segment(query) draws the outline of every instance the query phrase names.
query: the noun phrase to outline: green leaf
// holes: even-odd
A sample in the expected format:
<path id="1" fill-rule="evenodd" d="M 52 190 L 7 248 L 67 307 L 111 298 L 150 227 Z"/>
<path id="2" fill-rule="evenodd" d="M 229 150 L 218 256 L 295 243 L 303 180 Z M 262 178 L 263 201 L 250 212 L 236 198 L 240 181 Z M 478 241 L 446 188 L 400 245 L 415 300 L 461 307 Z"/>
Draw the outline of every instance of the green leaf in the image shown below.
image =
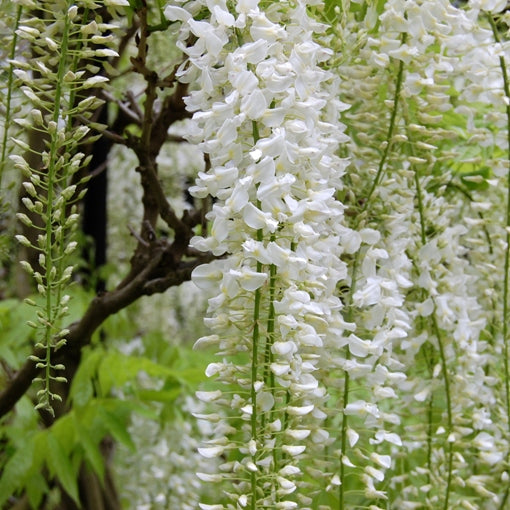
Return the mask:
<path id="1" fill-rule="evenodd" d="M 98 371 L 98 379 L 102 394 L 106 396 L 114 386 L 120 387 L 129 381 L 136 379 L 137 375 L 142 371 L 153 377 L 175 377 L 177 380 L 177 373 L 173 370 L 163 365 L 154 362 L 149 359 L 144 357 L 124 355 L 118 352 L 113 352 L 103 359 Z"/>
<path id="2" fill-rule="evenodd" d="M 466 170 L 465 168 L 461 168 L 459 172 L 461 180 L 468 190 L 484 190 L 488 189 L 489 185 L 486 179 L 490 178 L 491 171 L 489 167 L 484 166 L 480 168 L 471 170 Z"/>
<path id="3" fill-rule="evenodd" d="M 342 6 L 342 5 L 340 0 L 325 0 L 325 9 L 324 11 L 327 19 L 332 23 L 336 21 L 337 15 L 335 11 L 335 7 L 339 7 L 341 10 Z"/>
<path id="4" fill-rule="evenodd" d="M 56 435 L 52 433 L 51 428 L 47 433 L 48 447 L 48 455 L 47 460 L 48 466 L 52 473 L 57 477 L 63 488 L 67 493 L 76 503 L 79 507 L 79 500 L 77 478 L 78 473 L 74 470 L 68 454 Z"/>
<path id="5" fill-rule="evenodd" d="M 17 402 L 10 426 L 6 430 L 6 435 L 16 448 L 25 444 L 27 436 L 31 435 L 37 431 L 39 415 L 34 409 L 33 402 L 25 395 Z"/>
<path id="6" fill-rule="evenodd" d="M 4 362 L 8 365 L 12 367 L 18 365 L 18 357 L 14 352 L 12 349 L 5 345 L 0 344 L 0 359 L 4 360 Z"/>
<path id="7" fill-rule="evenodd" d="M 108 430 L 109 432 L 118 442 L 123 444 L 133 451 L 136 449 L 133 441 L 127 429 L 127 420 L 123 420 L 120 416 L 113 412 L 111 412 L 103 407 L 99 407 L 98 413 L 104 425 Z"/>
<path id="8" fill-rule="evenodd" d="M 40 508 L 40 504 L 43 498 L 44 494 L 48 492 L 49 489 L 45 479 L 40 472 L 35 472 L 31 477 L 27 479 L 26 486 L 26 491 L 29 502 L 32 508 Z"/>
<path id="9" fill-rule="evenodd" d="M 69 412 L 61 417 L 52 425 L 51 430 L 55 437 L 57 437 L 59 442 L 66 451 L 71 451 L 74 446 L 76 442 L 75 430 L 73 426 L 73 417 Z"/>
<path id="10" fill-rule="evenodd" d="M 21 447 L 17 449 L 7 462 L 2 472 L 0 479 L 0 508 L 2 508 L 4 503 L 24 485 L 24 481 L 28 472 L 31 468 L 34 456 L 34 442 L 30 439 Z"/>
<path id="11" fill-rule="evenodd" d="M 385 5 L 387 1 L 388 0 L 377 0 L 377 7 L 376 7 L 378 15 L 381 15 L 384 11 Z"/>
<path id="12" fill-rule="evenodd" d="M 84 351 L 82 361 L 73 379 L 70 391 L 70 398 L 75 406 L 82 407 L 93 397 L 94 391 L 93 379 L 95 376 L 97 368 L 104 357 L 106 353 L 101 349 L 92 350 L 88 349 Z"/>
<path id="13" fill-rule="evenodd" d="M 129 3 L 131 8 L 136 11 L 143 8 L 143 4 L 142 0 L 128 0 Z"/>
<path id="14" fill-rule="evenodd" d="M 10 298 L 12 299 L 6 299 L 2 301 L 0 301 L 0 321 L 4 320 L 4 317 L 7 316 L 11 309 L 13 309 L 18 306 L 20 303 L 17 299 Z M 4 324 L 2 321 L 2 325 L 5 325 Z"/>
<path id="15" fill-rule="evenodd" d="M 77 441 L 83 449 L 85 456 L 94 471 L 102 481 L 104 477 L 104 460 L 98 446 L 98 437 L 95 441 L 89 432 L 86 427 L 84 427 L 78 417 L 73 412 L 73 420 L 77 438 Z"/>

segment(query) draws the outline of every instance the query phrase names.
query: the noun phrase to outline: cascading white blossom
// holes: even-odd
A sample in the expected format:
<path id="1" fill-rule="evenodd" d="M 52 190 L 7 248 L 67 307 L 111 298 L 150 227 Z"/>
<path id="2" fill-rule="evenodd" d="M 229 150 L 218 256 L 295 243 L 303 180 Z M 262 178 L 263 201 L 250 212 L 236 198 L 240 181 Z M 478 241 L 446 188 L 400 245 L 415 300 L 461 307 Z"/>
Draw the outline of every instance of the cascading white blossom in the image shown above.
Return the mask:
<path id="1" fill-rule="evenodd" d="M 204 457 L 224 461 L 218 474 L 200 473 L 201 480 L 222 484 L 225 497 L 200 505 L 205 510 L 248 508 L 351 508 L 372 503 L 388 508 L 473 508 L 474 495 L 483 499 L 479 509 L 505 502 L 477 471 L 483 468 L 506 481 L 505 413 L 493 409 L 505 391 L 492 373 L 502 367 L 497 358 L 503 349 L 497 322 L 502 306 L 495 295 L 502 289 L 492 273 L 505 251 L 502 214 L 487 209 L 464 183 L 481 181 L 477 174 L 469 181 L 459 177 L 471 160 L 471 141 L 497 153 L 492 163 L 502 189 L 507 169 L 499 154 L 507 150 L 505 134 L 487 129 L 492 119 L 503 131 L 506 127 L 504 82 L 498 58 L 508 50 L 494 41 L 484 16 L 502 11 L 502 1 L 473 2 L 463 10 L 444 0 L 392 0 L 360 7 L 342 4 L 332 35 L 310 15 L 321 11 L 319 1 L 276 2 L 203 0 L 173 3 L 164 10 L 169 20 L 180 22 L 179 46 L 188 58 L 178 71 L 180 81 L 195 84 L 185 102 L 193 117 L 187 136 L 206 156 L 207 164 L 191 190 L 196 198 L 214 197 L 208 230 L 192 240 L 193 248 L 213 253 L 218 259 L 193 271 L 193 282 L 210 296 L 206 324 L 211 334 L 199 339 L 194 347 L 215 347 L 219 360 L 206 368 L 212 386 L 196 396 L 225 411 L 200 416 L 215 426 L 215 437 L 198 449 Z M 472 104 L 497 103 L 501 112 L 476 109 Z M 483 254 L 474 252 L 488 239 Z"/>
<path id="2" fill-rule="evenodd" d="M 480 337 L 486 324 L 485 313 L 476 297 L 479 293 L 479 277 L 470 265 L 468 233 L 478 211 L 466 205 L 466 197 L 447 185 L 455 178 L 450 161 L 456 157 L 461 161 L 464 139 L 442 119 L 445 113 L 452 111 L 457 100 L 449 84 L 457 80 L 463 65 L 484 66 L 481 60 L 467 57 L 480 50 L 480 42 L 487 41 L 488 31 L 480 28 L 477 12 L 457 10 L 447 1 L 427 2 L 387 1 L 380 17 L 380 36 L 366 39 L 368 67 L 356 73 L 371 76 L 369 69 L 391 69 L 391 64 L 398 61 L 399 71 L 390 70 L 393 80 L 402 78 L 402 89 L 396 117 L 389 162 L 379 185 L 373 192 L 374 202 L 368 207 L 386 245 L 392 231 L 382 218 L 397 217 L 397 226 L 408 230 L 401 240 L 400 264 L 408 281 L 408 297 L 396 307 L 404 318 L 406 334 L 393 340 L 395 355 L 408 379 L 400 381 L 399 403 L 393 406 L 397 420 L 407 428 L 399 429 L 404 448 L 394 459 L 413 459 L 413 450 L 427 452 L 412 462 L 406 474 L 392 478 L 394 508 L 417 508 L 424 499 L 428 506 L 449 508 L 451 504 L 470 505 L 470 491 L 474 490 L 494 505 L 498 500 L 495 494 L 481 485 L 481 479 L 469 475 L 469 464 L 460 452 L 478 445 L 481 464 L 488 466 L 502 459 L 488 416 L 495 401 L 487 371 L 490 358 L 486 353 L 487 345 Z M 359 165 L 379 157 L 368 144 L 381 138 L 359 137 L 361 145 L 353 158 Z M 356 106 L 353 127 L 371 114 L 369 102 L 364 116 Z M 422 413 L 422 423 L 408 424 L 407 413 Z M 391 268 L 399 258 L 391 251 L 384 264 Z M 471 109 L 459 105 L 454 113 L 460 117 Z M 481 90 L 490 95 L 501 96 L 501 91 L 490 91 L 486 84 Z M 478 79 L 494 80 L 495 73 L 493 69 Z M 475 89 L 470 86 L 463 91 L 458 95 L 463 98 Z M 488 441 L 472 441 L 481 433 Z M 471 489 L 466 490 L 462 478 L 467 479 Z M 387 105 L 396 109 L 395 99 Z M 430 52 L 434 45 L 442 50 Z M 426 373 L 418 372 L 417 367 L 423 367 Z"/>
<path id="3" fill-rule="evenodd" d="M 263 11 L 255 0 L 236 3 L 235 12 L 230 12 L 224 2 L 200 2 L 206 15 L 197 22 L 185 7 L 167 7 L 166 16 L 181 20 L 182 50 L 189 56 L 179 75 L 181 80 L 199 84 L 199 90 L 192 90 L 186 103 L 193 115 L 191 137 L 208 157 L 210 168 L 200 173 L 192 193 L 200 198 L 210 195 L 216 199 L 208 219 L 212 227 L 207 236 L 193 238 L 192 247 L 226 257 L 195 269 L 192 280 L 205 291 L 221 291 L 209 299 L 207 324 L 214 333 L 197 341 L 197 346 L 214 344 L 224 359 L 208 366 L 206 374 L 233 386 L 233 393 L 215 391 L 203 393 L 199 397 L 229 405 L 241 418 L 241 436 L 229 426 L 220 426 L 218 437 L 199 450 L 206 457 L 225 455 L 229 461 L 223 467 L 223 477 L 236 482 L 226 508 L 305 508 L 312 502 L 295 488 L 301 471 L 300 460 L 314 444 L 328 445 L 329 433 L 320 425 L 327 416 L 323 409 L 327 393 L 321 382 L 322 354 L 350 342 L 343 332 L 352 328 L 341 316 L 342 303 L 336 295 L 337 283 L 347 280 L 347 268 L 340 255 L 354 252 L 360 244 L 352 241 L 353 233 L 344 225 L 342 204 L 335 199 L 347 162 L 335 155 L 338 145 L 347 141 L 337 117 L 346 106 L 338 100 L 337 80 L 320 66 L 332 53 L 314 40 L 314 34 L 325 28 L 308 16 L 307 9 L 317 2 L 277 3 Z M 219 504 L 202 504 L 202 508 L 225 508 Z M 192 34 L 193 45 L 186 44 Z M 198 9 L 196 2 L 188 7 Z"/>

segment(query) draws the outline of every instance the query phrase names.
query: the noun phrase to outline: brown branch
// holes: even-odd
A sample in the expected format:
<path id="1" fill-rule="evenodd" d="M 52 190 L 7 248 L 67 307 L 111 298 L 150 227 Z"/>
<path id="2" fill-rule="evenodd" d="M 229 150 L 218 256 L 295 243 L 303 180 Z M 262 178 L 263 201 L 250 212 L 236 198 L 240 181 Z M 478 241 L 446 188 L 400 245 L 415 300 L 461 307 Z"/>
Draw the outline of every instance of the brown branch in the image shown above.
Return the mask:
<path id="1" fill-rule="evenodd" d="M 159 213 L 161 217 L 167 224 L 171 228 L 175 231 L 176 236 L 186 236 L 189 230 L 185 224 L 179 219 L 167 199 L 157 175 L 152 166 L 149 166 L 139 170 L 144 174 L 146 180 L 147 192 L 154 197 L 158 207 Z"/>
<path id="2" fill-rule="evenodd" d="M 137 115 L 140 121 L 143 117 L 143 113 L 138 104 L 136 100 L 136 98 L 133 92 L 134 91 L 129 90 L 126 92 L 126 96 L 131 107 L 133 112 Z"/>
<path id="3" fill-rule="evenodd" d="M 176 122 L 190 117 L 190 113 L 186 110 L 186 106 L 184 102 L 184 98 L 187 94 L 188 87 L 187 84 L 177 83 L 176 87 L 173 93 L 169 95 L 165 98 L 160 112 L 154 122 L 153 136 L 151 140 L 151 151 L 158 151 L 166 140 L 169 127 Z"/>
<path id="4" fill-rule="evenodd" d="M 122 145 L 126 145 L 126 139 L 116 133 L 113 132 L 108 130 L 104 130 L 100 133 L 106 138 L 107 138 L 113 142 Z"/>
<path id="5" fill-rule="evenodd" d="M 65 363 L 66 359 L 74 356 L 83 347 L 90 343 L 92 335 L 106 319 L 129 305 L 142 296 L 164 291 L 189 279 L 193 268 L 211 257 L 204 254 L 203 258 L 185 262 L 180 262 L 172 269 L 168 259 L 173 247 L 164 244 L 159 241 L 151 245 L 147 250 L 144 269 L 140 270 L 129 282 L 125 281 L 112 291 L 103 294 L 94 298 L 82 318 L 68 327 L 67 344 L 52 354 L 52 358 L 55 363 Z M 27 361 L 9 382 L 7 386 L 0 395 L 0 417 L 10 412 L 18 401 L 26 392 L 39 372 L 33 361 Z M 42 349 L 35 349 L 33 355 L 40 357 L 46 356 Z"/>
<path id="6" fill-rule="evenodd" d="M 107 90 L 102 90 L 101 94 L 105 99 L 111 103 L 115 103 L 119 108 L 126 116 L 128 118 L 135 123 L 139 125 L 141 121 L 141 118 L 139 110 L 135 111 L 129 108 L 127 104 L 119 99 L 117 99 L 111 94 Z M 129 103 L 132 107 L 133 103 L 130 98 Z"/>
<path id="7" fill-rule="evenodd" d="M 184 281 L 187 281 L 191 279 L 191 274 L 194 268 L 201 264 L 208 262 L 216 258 L 210 254 L 202 254 L 201 258 L 192 261 L 181 263 L 181 268 L 173 273 L 163 277 L 152 280 L 145 285 L 144 290 L 144 295 L 151 295 L 163 292 L 170 287 L 178 285 Z"/>

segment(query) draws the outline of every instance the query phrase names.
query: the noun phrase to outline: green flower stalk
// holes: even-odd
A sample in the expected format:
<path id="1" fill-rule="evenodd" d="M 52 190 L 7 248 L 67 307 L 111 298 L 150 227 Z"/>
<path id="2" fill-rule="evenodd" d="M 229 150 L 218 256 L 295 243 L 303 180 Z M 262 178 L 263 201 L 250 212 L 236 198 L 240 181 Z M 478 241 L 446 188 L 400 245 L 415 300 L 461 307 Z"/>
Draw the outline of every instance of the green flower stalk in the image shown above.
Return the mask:
<path id="1" fill-rule="evenodd" d="M 503 294 L 502 299 L 503 303 L 502 318 L 503 352 L 504 381 L 505 393 L 506 414 L 509 438 L 510 436 L 510 360 L 509 362 L 510 350 L 509 344 L 510 342 L 508 326 L 510 303 L 509 293 L 510 275 L 510 169 L 507 173 L 507 195 L 505 221 L 505 225 L 506 235 L 505 239 L 506 245 L 504 256 Z M 507 138 L 508 147 L 507 152 L 508 160 L 510 164 L 510 83 L 507 70 L 506 58 L 501 54 L 499 61 L 503 82 L 504 93 L 506 98 Z M 487 18 L 490 24 L 495 41 L 500 44 L 500 35 L 492 13 L 487 13 Z M 510 492 L 510 487 L 506 488 L 500 507 L 503 510 Z M 507 460 L 507 464 L 510 460 L 510 453 L 508 453 Z"/>
<path id="2" fill-rule="evenodd" d="M 14 66 L 12 62 L 8 64 L 7 79 L 7 89 L 4 102 L 5 109 L 3 129 L 2 146 L 0 160 L 0 188 L 1 190 L 5 167 L 8 161 L 7 154 L 9 143 L 9 136 L 12 119 L 13 102 L 14 82 Z M 18 37 L 17 32 L 22 14 L 23 10 L 22 5 L 19 5 L 16 10 L 13 34 L 10 43 L 9 59 L 12 61 L 16 56 Z"/>
<path id="3" fill-rule="evenodd" d="M 30 121 L 15 119 L 18 124 L 34 130 L 47 148 L 41 152 L 20 139 L 13 140 L 31 157 L 12 156 L 15 167 L 21 171 L 27 180 L 23 184 L 26 194 L 22 202 L 32 217 L 20 212 L 17 218 L 29 229 L 38 232 L 34 240 L 18 234 L 17 239 L 25 248 L 39 252 L 38 268 L 25 261 L 21 264 L 34 278 L 43 304 L 36 304 L 37 320 L 30 323 L 39 333 L 38 346 L 44 354 L 31 357 L 43 374 L 35 380 L 44 386 L 39 390 L 37 407 L 53 413 L 52 402 L 62 398 L 52 390 L 54 383 L 65 382 L 65 378 L 58 374 L 65 367 L 52 361 L 53 353 L 65 344 L 66 330 L 62 330 L 62 319 L 66 316 L 69 297 L 64 290 L 69 285 L 73 268 L 67 261 L 77 245 L 72 237 L 77 225 L 78 216 L 75 204 L 83 195 L 76 178 L 77 171 L 90 161 L 79 149 L 81 143 L 92 140 L 87 125 L 76 125 L 77 118 L 86 120 L 101 102 L 94 97 L 77 100 L 84 90 L 99 86 L 106 80 L 102 77 L 88 76 L 86 70 L 79 69 L 80 63 L 111 50 L 87 48 L 87 30 L 82 29 L 88 24 L 87 14 L 96 12 L 85 7 L 83 14 L 79 13 L 78 6 L 68 1 L 40 2 L 37 7 L 43 12 L 43 17 L 22 19 L 18 34 L 32 44 L 45 48 L 45 58 L 36 55 L 13 61 L 17 78 L 21 83 L 21 91 L 31 104 Z M 36 216 L 40 219 L 42 227 L 33 220 Z M 29 165 L 28 161 L 37 163 L 37 167 Z"/>

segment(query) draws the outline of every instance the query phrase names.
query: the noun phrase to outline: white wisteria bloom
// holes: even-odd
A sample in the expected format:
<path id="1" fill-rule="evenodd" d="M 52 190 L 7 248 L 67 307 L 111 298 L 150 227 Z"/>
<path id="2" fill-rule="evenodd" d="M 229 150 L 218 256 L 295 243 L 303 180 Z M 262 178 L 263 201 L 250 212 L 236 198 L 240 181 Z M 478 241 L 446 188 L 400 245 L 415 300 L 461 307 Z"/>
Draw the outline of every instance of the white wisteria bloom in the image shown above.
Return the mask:
<path id="1" fill-rule="evenodd" d="M 233 11 L 223 1 L 201 1 L 166 7 L 167 18 L 181 22 L 180 46 L 188 58 L 178 73 L 182 81 L 200 85 L 191 91 L 185 103 L 193 114 L 190 137 L 209 158 L 210 168 L 199 173 L 192 191 L 198 198 L 209 195 L 217 199 L 207 218 L 211 225 L 209 236 L 193 238 L 192 247 L 227 257 L 193 270 L 193 281 L 210 296 L 207 324 L 215 333 L 198 341 L 197 345 L 217 345 L 224 356 L 247 351 L 251 359 L 246 366 L 226 362 L 209 364 L 207 375 L 244 389 L 230 404 L 241 412 L 245 422 L 240 435 L 251 445 L 241 463 L 230 465 L 242 482 L 232 503 L 245 507 L 256 489 L 260 504 L 290 509 L 297 506 L 293 496 L 297 482 L 288 480 L 283 471 L 299 476 L 299 460 L 307 454 L 307 440 L 319 445 L 330 437 L 320 426 L 327 414 L 321 410 L 326 398 L 320 367 L 324 339 L 343 334 L 342 303 L 336 295 L 337 284 L 348 277 L 345 263 L 340 258 L 341 252 L 354 253 L 351 230 L 343 224 L 344 206 L 334 197 L 348 162 L 335 155 L 339 144 L 349 140 L 337 118 L 346 105 L 336 99 L 338 80 L 321 66 L 333 53 L 313 37 L 324 28 L 308 15 L 307 8 L 316 2 L 281 2 L 264 11 L 256 0 L 237 2 Z M 231 444 L 209 444 L 199 449 L 202 455 L 216 457 L 236 448 L 234 437 Z M 288 437 L 299 444 L 282 443 L 277 433 L 283 422 L 289 430 Z M 223 401 L 215 391 L 198 392 L 202 401 Z M 193 18 L 199 4 L 203 11 L 199 21 Z M 257 481 L 260 472 L 269 481 L 269 485 Z M 270 454 L 273 448 L 283 453 L 275 457 Z M 184 43 L 193 34 L 194 42 L 189 46 Z M 270 424 L 280 423 L 278 430 Z"/>
<path id="2" fill-rule="evenodd" d="M 501 13 L 504 2 L 475 0 L 461 10 L 447 0 L 389 0 L 377 3 L 353 2 L 325 28 L 312 15 L 326 15 L 321 2 L 300 0 L 266 3 L 255 1 L 200 0 L 171 2 L 164 13 L 179 26 L 179 46 L 187 57 L 176 75 L 190 86 L 186 104 L 193 116 L 187 136 L 207 157 L 207 168 L 201 168 L 191 192 L 196 198 L 214 197 L 207 228 L 190 241 L 195 249 L 210 252 L 219 259 L 193 270 L 193 281 L 208 295 L 207 334 L 196 342 L 195 348 L 215 347 L 219 358 L 205 369 L 214 386 L 196 394 L 205 402 L 228 409 L 237 425 L 225 424 L 217 412 L 208 415 L 216 427 L 216 438 L 199 449 L 206 457 L 225 460 L 220 473 L 201 477 L 214 483 L 225 480 L 225 497 L 203 508 L 312 508 L 316 502 L 304 492 L 303 472 L 338 496 L 343 506 L 349 473 L 359 473 L 367 506 L 387 497 L 393 508 L 465 504 L 462 477 L 468 473 L 468 442 L 486 467 L 496 471 L 505 451 L 497 402 L 494 369 L 502 352 L 495 318 L 499 305 L 494 288 L 501 289 L 496 274 L 505 249 L 505 236 L 486 217 L 501 225 L 501 213 L 490 198 L 471 198 L 469 185 L 486 184 L 482 175 L 459 177 L 466 169 L 477 168 L 483 151 L 507 151 L 506 97 L 500 63 L 509 52 L 508 43 L 496 41 L 485 16 Z M 508 165 L 494 157 L 494 186 L 503 189 Z M 406 454 L 412 466 L 404 478 L 392 474 Z M 479 478 L 473 478 L 473 491 L 484 492 Z M 476 252 L 486 236 L 491 250 Z M 425 416 L 409 426 L 407 416 Z M 494 497 L 488 488 L 483 498 Z M 385 491 L 377 489 L 387 479 Z M 451 161 L 462 161 L 454 170 Z"/>

